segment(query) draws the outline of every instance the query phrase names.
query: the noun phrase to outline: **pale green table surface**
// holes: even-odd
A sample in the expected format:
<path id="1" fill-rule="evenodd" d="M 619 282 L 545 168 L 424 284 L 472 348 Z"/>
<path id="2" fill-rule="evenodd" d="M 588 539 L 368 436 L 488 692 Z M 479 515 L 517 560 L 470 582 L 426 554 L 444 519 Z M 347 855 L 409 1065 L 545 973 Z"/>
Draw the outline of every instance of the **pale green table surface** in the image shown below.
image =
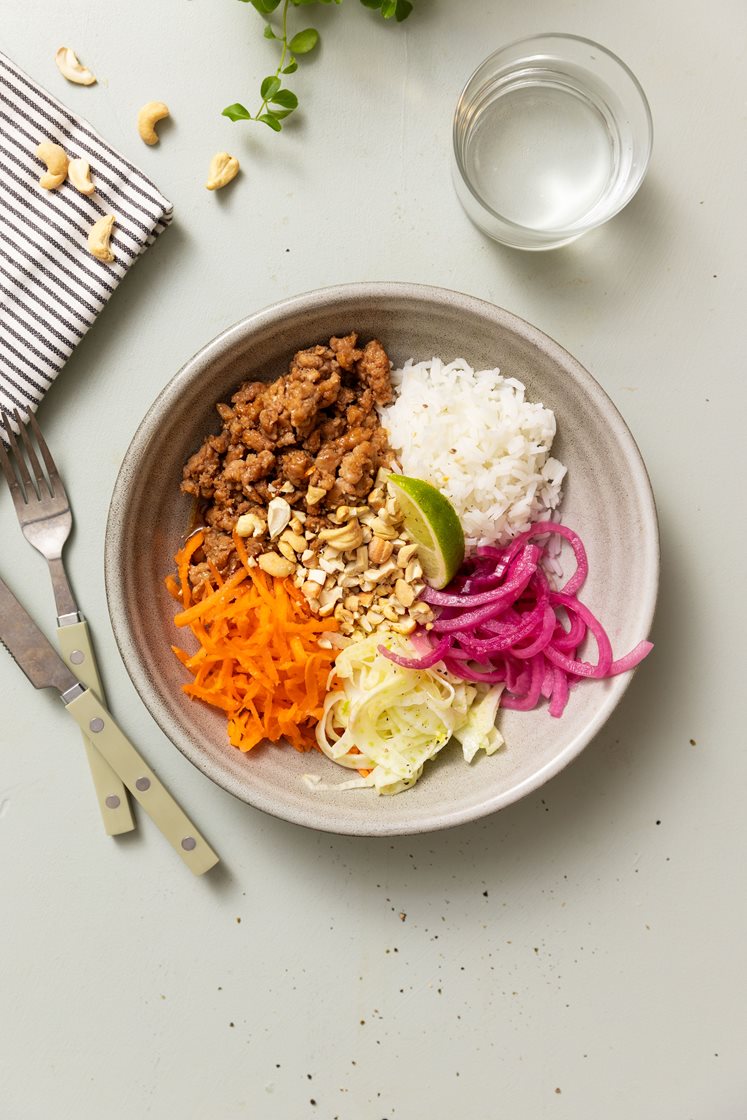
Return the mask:
<path id="1" fill-rule="evenodd" d="M 705 7 L 673 0 L 537 0 L 533 3 L 420 0 L 406 27 L 387 26 L 355 3 L 300 11 L 323 29 L 323 48 L 294 78 L 304 111 L 284 136 L 220 117 L 224 105 L 253 96 L 274 57 L 254 10 L 233 0 L 1 1 L 2 49 L 147 171 L 175 205 L 175 223 L 126 280 L 49 395 L 39 414 L 73 496 L 78 528 L 69 550 L 70 573 L 92 627 L 111 703 L 134 740 L 225 858 L 221 871 L 194 881 L 147 820 L 123 843 L 103 836 L 77 730 L 51 695 L 36 694 L 3 653 L 0 657 L 0 1115 L 3 1120 L 298 1120 L 741 1120 L 747 1113 L 745 968 L 744 499 L 745 6 L 738 0 Z M 212 785 L 170 745 L 143 708 L 117 655 L 105 604 L 102 557 L 105 520 L 117 469 L 140 418 L 161 387 L 200 345 L 247 313 L 292 293 L 364 278 L 426 281 L 472 293 L 515 311 L 559 340 L 597 376 L 629 422 L 650 469 L 660 511 L 663 557 L 655 652 L 606 729 L 573 766 L 535 795 L 481 823 L 428 837 L 377 842 L 315 834 L 261 815 Z M 560 29 L 600 40 L 630 63 L 649 95 L 655 121 L 655 153 L 641 194 L 611 225 L 552 255 L 523 255 L 492 244 L 469 224 L 453 195 L 448 168 L 451 112 L 462 81 L 487 52 L 515 37 Z M 2 572 L 52 632 L 51 596 L 42 561 L 25 546 L 2 492 Z M 158 149 L 145 149 L 135 132 L 135 113 L 147 99 L 165 99 L 174 114 Z M 243 176 L 218 198 L 202 186 L 211 154 L 224 148 L 240 156 Z M 66 85 L 52 62 L 59 45 L 71 45 L 100 78 L 91 90 Z"/>

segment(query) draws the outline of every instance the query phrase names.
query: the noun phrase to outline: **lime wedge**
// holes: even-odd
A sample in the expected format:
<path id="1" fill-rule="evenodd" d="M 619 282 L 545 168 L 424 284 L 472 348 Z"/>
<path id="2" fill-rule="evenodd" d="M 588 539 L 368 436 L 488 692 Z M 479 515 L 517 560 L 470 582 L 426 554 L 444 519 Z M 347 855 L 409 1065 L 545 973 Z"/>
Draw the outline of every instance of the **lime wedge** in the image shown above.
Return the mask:
<path id="1" fill-rule="evenodd" d="M 464 559 L 465 548 L 463 531 L 457 513 L 446 497 L 431 484 L 419 479 L 393 474 L 387 480 L 393 488 L 407 530 L 418 547 L 418 559 L 423 569 L 425 580 L 433 587 L 439 589 L 445 587 L 455 575 Z"/>

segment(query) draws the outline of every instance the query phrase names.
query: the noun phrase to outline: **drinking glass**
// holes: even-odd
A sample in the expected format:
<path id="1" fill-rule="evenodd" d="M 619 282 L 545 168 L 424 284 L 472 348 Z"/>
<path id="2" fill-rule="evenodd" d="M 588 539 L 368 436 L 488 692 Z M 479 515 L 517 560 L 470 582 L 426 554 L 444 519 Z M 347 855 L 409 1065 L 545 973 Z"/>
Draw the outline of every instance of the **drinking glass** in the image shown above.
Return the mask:
<path id="1" fill-rule="evenodd" d="M 630 69 L 609 50 L 585 38 L 561 34 L 544 34 L 505 46 L 486 59 L 469 78 L 458 100 L 453 123 L 453 180 L 461 202 L 472 221 L 490 237 L 506 245 L 528 250 L 545 250 L 566 244 L 610 219 L 632 199 L 643 179 L 651 156 L 653 133 L 651 113 L 643 90 Z"/>

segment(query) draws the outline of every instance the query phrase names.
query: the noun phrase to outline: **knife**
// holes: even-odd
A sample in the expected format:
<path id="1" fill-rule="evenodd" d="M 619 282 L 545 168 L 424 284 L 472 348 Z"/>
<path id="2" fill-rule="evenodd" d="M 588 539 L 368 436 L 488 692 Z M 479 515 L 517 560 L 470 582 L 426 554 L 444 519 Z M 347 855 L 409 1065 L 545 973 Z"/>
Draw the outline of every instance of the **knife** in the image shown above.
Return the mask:
<path id="1" fill-rule="evenodd" d="M 94 742 L 98 750 L 193 873 L 200 876 L 216 864 L 219 858 L 119 728 L 111 715 L 91 690 L 79 681 L 0 577 L 0 639 L 35 688 L 55 688 L 59 694 L 68 713 Z"/>

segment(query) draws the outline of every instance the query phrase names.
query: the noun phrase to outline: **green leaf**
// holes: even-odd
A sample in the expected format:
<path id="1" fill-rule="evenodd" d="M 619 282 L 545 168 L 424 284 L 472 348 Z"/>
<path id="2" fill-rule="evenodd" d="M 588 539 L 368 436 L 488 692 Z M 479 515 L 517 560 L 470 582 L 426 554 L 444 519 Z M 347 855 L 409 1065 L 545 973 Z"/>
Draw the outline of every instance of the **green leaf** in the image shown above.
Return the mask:
<path id="1" fill-rule="evenodd" d="M 319 41 L 320 36 L 317 30 L 310 27 L 299 32 L 290 40 L 289 45 L 290 50 L 295 54 L 304 54 L 308 53 L 315 48 Z"/>
<path id="2" fill-rule="evenodd" d="M 282 126 L 276 115 L 272 113 L 265 113 L 258 117 L 257 120 L 261 121 L 277 132 L 281 131 Z"/>
<path id="3" fill-rule="evenodd" d="M 269 98 L 273 105 L 279 105 L 287 109 L 294 110 L 298 105 L 298 97 L 290 90 L 286 89 L 282 89 Z"/>
<path id="4" fill-rule="evenodd" d="M 244 120 L 248 120 L 252 119 L 251 113 L 241 103 L 235 103 L 223 109 L 222 114 L 233 121 Z"/>
<path id="5" fill-rule="evenodd" d="M 396 8 L 396 12 L 395 14 L 397 22 L 401 22 L 407 18 L 411 13 L 413 9 L 413 4 L 408 0 L 397 0 Z"/>
<path id="6" fill-rule="evenodd" d="M 359 0 L 365 7 L 372 9 L 377 9 L 381 8 L 383 0 Z"/>
<path id="7" fill-rule="evenodd" d="M 286 109 L 279 109 L 273 107 L 272 115 L 278 120 L 282 120 L 289 116 L 290 114 L 296 110 L 290 108 Z"/>
<path id="8" fill-rule="evenodd" d="M 283 68 L 282 73 L 285 74 L 290 74 L 295 72 L 298 68 L 298 64 L 296 60 L 292 59 L 290 63 L 285 67 Z"/>
<path id="9" fill-rule="evenodd" d="M 381 7 L 381 13 L 384 19 L 387 20 L 395 16 L 397 7 L 397 0 L 383 0 Z"/>
<path id="10" fill-rule="evenodd" d="M 264 37 L 268 39 L 272 40 L 276 38 L 276 36 L 270 24 L 266 24 L 264 31 Z"/>
<path id="11" fill-rule="evenodd" d="M 255 9 L 262 14 L 271 14 L 279 5 L 281 0 L 250 0 Z"/>
<path id="12" fill-rule="evenodd" d="M 276 75 L 272 75 L 265 78 L 262 82 L 260 89 L 260 93 L 263 100 L 268 100 L 281 88 L 281 81 Z"/>

